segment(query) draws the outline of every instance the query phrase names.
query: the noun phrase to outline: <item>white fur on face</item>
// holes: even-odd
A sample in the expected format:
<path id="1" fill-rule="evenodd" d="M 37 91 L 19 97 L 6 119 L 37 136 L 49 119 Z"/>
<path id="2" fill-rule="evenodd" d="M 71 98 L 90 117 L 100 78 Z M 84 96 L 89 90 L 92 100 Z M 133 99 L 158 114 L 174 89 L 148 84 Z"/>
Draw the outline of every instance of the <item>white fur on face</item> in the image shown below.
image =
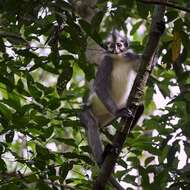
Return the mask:
<path id="1" fill-rule="evenodd" d="M 124 37 L 118 33 L 118 34 L 115 38 L 117 39 L 113 39 L 113 36 L 112 35 L 108 36 L 108 37 L 106 41 L 106 45 L 108 52 L 116 54 L 118 54 L 122 53 L 127 50 L 126 44 L 126 40 L 125 37 Z"/>

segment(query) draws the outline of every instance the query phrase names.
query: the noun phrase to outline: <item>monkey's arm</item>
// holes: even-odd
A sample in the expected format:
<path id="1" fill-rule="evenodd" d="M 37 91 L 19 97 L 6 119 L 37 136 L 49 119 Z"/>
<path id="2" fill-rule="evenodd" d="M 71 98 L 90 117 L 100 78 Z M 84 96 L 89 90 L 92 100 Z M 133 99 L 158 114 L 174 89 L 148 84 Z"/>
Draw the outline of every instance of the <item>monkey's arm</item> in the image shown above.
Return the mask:
<path id="1" fill-rule="evenodd" d="M 129 61 L 130 63 L 131 61 L 134 71 L 138 72 L 138 70 L 140 66 L 141 60 L 140 62 L 141 58 L 141 55 L 137 54 L 133 52 L 127 52 L 124 56 L 127 62 Z"/>
<path id="2" fill-rule="evenodd" d="M 98 70 L 96 74 L 96 79 L 95 77 L 94 85 L 95 91 L 97 95 L 109 112 L 115 115 L 118 110 L 118 109 L 116 104 L 111 96 L 111 75 L 113 67 L 113 61 L 111 57 L 109 56 L 105 56 L 102 62 L 98 68 Z"/>

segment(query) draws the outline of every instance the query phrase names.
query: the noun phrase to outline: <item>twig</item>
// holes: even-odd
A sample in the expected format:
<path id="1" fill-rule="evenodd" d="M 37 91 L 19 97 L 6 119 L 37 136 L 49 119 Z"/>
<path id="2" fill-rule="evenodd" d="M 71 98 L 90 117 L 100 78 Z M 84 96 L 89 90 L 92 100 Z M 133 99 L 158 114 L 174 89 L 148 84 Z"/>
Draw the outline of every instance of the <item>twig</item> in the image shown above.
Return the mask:
<path id="1" fill-rule="evenodd" d="M 168 1 L 154 0 L 138 0 L 141 2 L 149 4 L 166 5 L 164 6 L 166 6 L 180 10 L 185 11 L 189 13 L 190 13 L 190 9 L 185 7 L 182 7 L 178 5 L 173 3 L 173 2 Z"/>

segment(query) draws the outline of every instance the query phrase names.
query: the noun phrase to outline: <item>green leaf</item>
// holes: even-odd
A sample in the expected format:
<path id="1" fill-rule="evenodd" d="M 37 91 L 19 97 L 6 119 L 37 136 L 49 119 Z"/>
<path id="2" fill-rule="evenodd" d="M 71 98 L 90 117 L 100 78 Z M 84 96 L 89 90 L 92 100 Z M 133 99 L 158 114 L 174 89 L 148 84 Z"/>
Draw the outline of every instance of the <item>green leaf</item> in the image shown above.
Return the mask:
<path id="1" fill-rule="evenodd" d="M 55 138 L 57 141 L 62 142 L 65 144 L 75 147 L 77 147 L 76 141 L 74 139 L 68 138 Z"/>
<path id="2" fill-rule="evenodd" d="M 7 167 L 5 161 L 4 160 L 0 158 L 0 174 L 2 172 L 6 172 L 7 171 Z"/>
<path id="3" fill-rule="evenodd" d="M 49 65 L 45 64 L 41 65 L 41 68 L 46 71 L 53 74 L 59 74 L 58 70 L 55 68 Z"/>
<path id="4" fill-rule="evenodd" d="M 179 31 L 183 34 L 181 35 L 182 39 L 182 42 L 185 47 L 186 48 L 187 48 L 190 42 L 189 35 L 186 33 L 182 31 Z"/>
<path id="5" fill-rule="evenodd" d="M 60 3 L 54 5 L 56 6 L 57 5 L 58 8 L 60 8 L 60 7 L 65 10 L 72 10 L 73 8 L 70 3 L 69 3 L 65 1 L 60 1 L 58 2 Z"/>
<path id="6" fill-rule="evenodd" d="M 153 97 L 152 99 L 154 93 L 154 89 L 153 88 L 149 88 L 146 90 L 145 97 L 145 107 L 149 105 L 152 101 Z"/>
<path id="7" fill-rule="evenodd" d="M 134 34 L 143 22 L 141 19 L 140 21 L 133 25 L 133 27 L 130 33 L 132 36 Z"/>
<path id="8" fill-rule="evenodd" d="M 2 153 L 3 154 L 5 151 L 6 150 L 5 145 L 4 143 L 0 142 L 0 157 Z"/>
<path id="9" fill-rule="evenodd" d="M 89 146 L 80 146 L 80 148 L 82 151 L 83 152 L 88 152 L 89 154 L 90 150 Z"/>
<path id="10" fill-rule="evenodd" d="M 126 175 L 123 180 L 124 181 L 127 183 L 131 184 L 135 186 L 139 185 L 134 181 L 136 180 L 136 176 L 128 175 Z M 128 188 L 126 189 L 128 190 Z M 125 172 L 126 174 L 126 171 Z"/>
<path id="11" fill-rule="evenodd" d="M 176 102 L 186 101 L 189 100 L 190 96 L 190 92 L 189 91 L 185 91 L 183 92 L 182 92 L 177 96 L 169 102 L 168 101 L 168 105 L 173 103 Z"/>
<path id="12" fill-rule="evenodd" d="M 51 178 L 52 180 L 55 175 L 56 177 L 56 169 L 54 165 L 49 165 L 48 168 L 48 174 Z"/>
<path id="13" fill-rule="evenodd" d="M 31 72 L 37 69 L 42 66 L 43 63 L 39 61 L 35 61 L 37 62 L 29 69 L 29 72 Z"/>
<path id="14" fill-rule="evenodd" d="M 155 157 L 151 156 L 152 157 L 148 157 L 145 161 L 145 166 L 146 166 L 151 163 L 151 162 L 155 160 Z"/>
<path id="15" fill-rule="evenodd" d="M 80 122 L 75 121 L 71 120 L 63 120 L 62 123 L 63 123 L 63 127 L 72 127 L 72 129 L 75 125 L 76 126 L 80 125 Z"/>
<path id="16" fill-rule="evenodd" d="M 11 111 L 7 106 L 0 102 L 0 113 L 8 120 L 12 120 L 12 112 Z"/>
<path id="17" fill-rule="evenodd" d="M 143 167 L 139 166 L 139 172 L 142 177 L 142 187 L 147 188 L 149 187 L 149 179 L 148 175 L 146 171 Z"/>
<path id="18" fill-rule="evenodd" d="M 38 58 L 37 54 L 35 54 L 35 53 L 30 51 L 29 49 L 24 49 L 26 50 L 17 50 L 16 52 L 20 55 L 24 57 L 25 57 L 30 60 L 34 58 L 34 59 Z"/>
<path id="19" fill-rule="evenodd" d="M 25 72 L 27 81 L 27 85 L 30 86 L 34 84 L 34 79 L 33 78 L 29 73 Z"/>
<path id="20" fill-rule="evenodd" d="M 16 94 L 10 93 L 12 94 L 8 93 L 8 99 L 3 99 L 2 102 L 11 107 L 14 108 L 14 109 L 19 111 L 21 108 L 20 99 Z"/>
<path id="21" fill-rule="evenodd" d="M 176 19 L 177 16 L 178 18 L 178 11 L 176 10 L 168 10 L 166 14 L 166 15 L 168 19 L 168 21 L 169 23 Z"/>
<path id="22" fill-rule="evenodd" d="M 43 132 L 44 130 L 44 134 L 43 137 L 48 138 L 52 135 L 54 131 L 54 127 L 51 126 L 49 127 L 44 128 Z"/>
<path id="23" fill-rule="evenodd" d="M 54 110 L 60 107 L 61 103 L 60 99 L 56 98 L 51 98 L 49 102 L 48 103 L 48 108 L 51 108 L 49 109 Z M 61 93 L 60 91 L 59 93 Z M 60 90 L 60 89 L 59 88 L 59 90 Z"/>
<path id="24" fill-rule="evenodd" d="M 170 92 L 168 87 L 168 83 L 164 82 L 157 84 L 159 88 L 159 89 L 164 97 L 166 97 L 170 95 Z"/>
<path id="25" fill-rule="evenodd" d="M 47 116 L 39 115 L 34 115 L 36 116 L 32 117 L 33 120 L 41 126 L 43 126 L 47 125 L 50 121 L 51 120 L 46 117 Z"/>
<path id="26" fill-rule="evenodd" d="M 30 117 L 27 115 L 21 115 L 25 113 L 22 113 L 22 110 L 19 110 L 19 114 L 17 111 L 14 115 L 13 113 L 13 119 L 12 121 L 14 125 L 15 130 L 16 129 L 23 129 L 27 127 L 30 120 Z"/>
<path id="27" fill-rule="evenodd" d="M 145 4 L 147 5 L 144 4 L 144 3 L 137 1 L 136 5 L 137 4 L 138 15 L 139 13 L 140 17 L 144 18 L 145 19 L 148 17 L 150 5 Z"/>
<path id="28" fill-rule="evenodd" d="M 49 59 L 53 64 L 56 68 L 57 64 L 58 66 L 60 62 L 60 55 L 58 49 L 59 48 L 53 47 L 51 49 L 51 54 L 49 55 Z"/>
<path id="29" fill-rule="evenodd" d="M 26 40 L 24 39 L 18 34 L 5 31 L 2 31 L 1 29 L 0 33 L 0 37 L 4 37 L 13 44 L 20 45 L 18 44 L 22 44 L 27 45 L 28 44 Z"/>
<path id="30" fill-rule="evenodd" d="M 36 150 L 37 154 L 42 155 L 40 156 L 44 156 L 44 158 L 48 158 L 47 157 L 49 154 L 49 150 L 48 149 L 41 146 L 37 144 L 36 145 Z"/>
<path id="31" fill-rule="evenodd" d="M 61 182 L 63 182 L 67 176 L 69 171 L 71 170 L 73 166 L 72 163 L 66 162 L 60 167 L 59 172 L 60 177 L 61 175 Z"/>
<path id="32" fill-rule="evenodd" d="M 40 180 L 38 184 L 37 185 L 37 189 L 40 190 L 52 190 L 52 188 L 50 188 L 48 184 L 41 180 Z"/>
<path id="33" fill-rule="evenodd" d="M 4 52 L 5 54 L 5 49 L 6 51 L 4 43 L 3 38 L 0 38 L 0 52 Z"/>
<path id="34" fill-rule="evenodd" d="M 57 80 L 57 90 L 59 95 L 61 95 L 66 87 L 67 83 L 70 81 L 73 74 L 73 70 L 72 67 L 68 66 L 66 66 L 63 70 L 61 74 L 59 76 Z"/>
<path id="35" fill-rule="evenodd" d="M 10 183 L 8 184 L 2 185 L 1 190 L 20 190 L 20 188 L 14 183 Z"/>
<path id="36" fill-rule="evenodd" d="M 45 86 L 42 84 L 38 82 L 35 83 L 37 88 L 42 91 L 43 91 L 43 92 L 46 96 L 50 94 L 54 93 L 54 91 L 55 91 L 53 87 L 49 87 Z"/>
<path id="37" fill-rule="evenodd" d="M 133 0 L 119 0 L 118 3 L 120 5 L 126 5 L 127 6 L 126 9 L 129 10 L 127 9 L 132 10 L 133 6 L 134 8 L 135 1 Z"/>
<path id="38" fill-rule="evenodd" d="M 128 160 L 126 161 L 131 161 L 132 163 L 132 165 L 137 166 L 141 163 L 140 162 L 138 158 L 136 157 L 130 157 L 126 159 Z"/>
<path id="39" fill-rule="evenodd" d="M 16 88 L 19 93 L 24 95 L 25 96 L 30 96 L 30 94 L 24 89 L 24 85 L 22 79 L 19 79 L 17 83 Z"/>
<path id="40" fill-rule="evenodd" d="M 6 73 L 7 76 L 6 77 L 0 76 L 0 82 L 1 82 L 6 85 L 8 91 L 11 92 L 13 91 L 11 90 L 13 90 L 15 86 L 14 85 L 14 77 L 12 76 L 11 78 L 11 74 Z"/>

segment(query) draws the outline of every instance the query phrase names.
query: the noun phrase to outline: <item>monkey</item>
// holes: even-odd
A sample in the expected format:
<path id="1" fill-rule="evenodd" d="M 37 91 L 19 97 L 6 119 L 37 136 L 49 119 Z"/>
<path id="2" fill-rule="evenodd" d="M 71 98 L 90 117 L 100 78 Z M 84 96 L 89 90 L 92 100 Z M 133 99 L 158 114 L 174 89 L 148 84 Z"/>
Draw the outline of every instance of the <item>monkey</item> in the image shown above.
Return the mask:
<path id="1" fill-rule="evenodd" d="M 102 63 L 96 63 L 98 66 L 92 89 L 88 98 L 85 109 L 80 115 L 80 122 L 84 125 L 87 137 L 87 140 L 92 152 L 94 158 L 98 165 L 101 165 L 103 162 L 105 154 L 103 150 L 99 132 L 99 128 L 104 127 L 108 125 L 115 119 L 122 117 L 122 118 L 129 117 L 134 117 L 134 121 L 131 126 L 132 127 L 134 126 L 143 112 L 144 106 L 141 105 L 137 110 L 137 114 L 133 116 L 130 110 L 126 109 L 126 103 L 135 78 L 140 65 L 141 56 L 129 51 L 129 43 L 126 37 L 121 33 L 114 28 L 102 46 L 105 48 L 104 56 L 100 59 L 96 59 Z"/>
<path id="2" fill-rule="evenodd" d="M 104 127 L 110 124 L 114 119 L 121 118 L 131 117 L 133 118 L 132 122 L 130 126 L 130 131 L 135 126 L 138 120 L 143 113 L 144 109 L 144 105 L 140 104 L 137 108 L 135 115 L 132 115 L 131 111 L 126 108 L 127 100 L 139 68 L 141 61 L 141 56 L 135 53 L 129 51 L 129 44 L 127 38 L 119 33 L 115 30 L 113 30 L 107 39 L 103 46 L 106 50 L 104 53 L 101 46 L 98 46 L 99 55 L 96 56 L 94 50 L 94 55 L 92 54 L 87 58 L 97 65 L 98 67 L 94 81 L 93 87 L 91 91 L 85 108 L 80 114 L 80 120 L 85 128 L 88 144 L 90 147 L 94 158 L 97 164 L 101 167 L 106 157 L 109 153 L 114 153 L 118 154 L 118 148 L 110 144 L 106 145 L 103 151 L 102 144 L 100 138 L 99 128 Z M 162 35 L 165 29 L 165 24 L 164 20 L 163 20 L 156 23 L 158 29 L 153 33 L 157 34 Z M 123 190 L 123 189 L 114 178 L 113 176 L 110 176 L 109 180 L 116 189 Z M 158 61 L 153 59 L 154 65 Z M 151 72 L 152 68 L 148 71 Z"/>

